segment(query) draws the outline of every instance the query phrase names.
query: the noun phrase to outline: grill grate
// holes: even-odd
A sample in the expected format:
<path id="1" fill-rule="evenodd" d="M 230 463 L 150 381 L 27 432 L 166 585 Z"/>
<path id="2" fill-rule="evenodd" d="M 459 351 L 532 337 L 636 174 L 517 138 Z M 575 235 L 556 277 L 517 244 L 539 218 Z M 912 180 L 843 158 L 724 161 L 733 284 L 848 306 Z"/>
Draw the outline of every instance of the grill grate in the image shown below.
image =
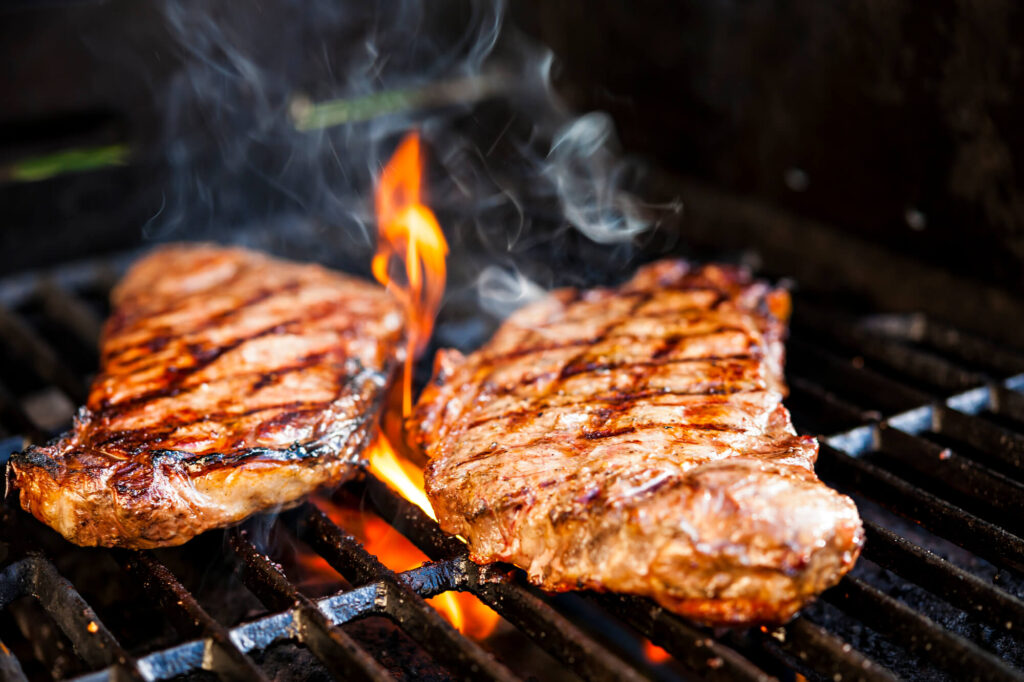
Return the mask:
<path id="1" fill-rule="evenodd" d="M 1024 538 L 1024 358 L 1014 352 L 917 315 L 858 317 L 798 298 L 789 353 L 790 405 L 800 428 L 838 434 L 823 439 L 818 471 L 824 480 L 855 497 L 865 517 L 868 544 L 856 570 L 794 621 L 781 628 L 713 631 L 694 626 L 646 600 L 609 594 L 542 595 L 507 566 L 480 567 L 469 561 L 463 543 L 442 533 L 433 521 L 370 474 L 346 486 L 345 494 L 360 499 L 430 558 L 429 564 L 396 574 L 314 505 L 307 503 L 276 517 L 274 527 L 312 549 L 349 583 L 347 588 L 321 598 L 309 598 L 245 529 L 226 531 L 228 553 L 245 586 L 267 608 L 263 615 L 232 625 L 206 608 L 169 565 L 167 553 L 87 550 L 37 540 L 45 531 L 8 501 L 3 510 L 5 552 L 0 575 L 0 608 L 16 612 L 28 597 L 41 607 L 74 649 L 75 667 L 42 659 L 47 675 L 60 678 L 67 669 L 87 680 L 166 679 L 204 672 L 229 680 L 268 680 L 256 654 L 279 642 L 298 642 L 334 677 L 370 680 L 391 679 L 394 672 L 343 627 L 371 616 L 385 616 L 429 655 L 443 678 L 517 680 L 512 663 L 459 633 L 424 600 L 448 591 L 469 591 L 572 674 L 587 680 L 685 679 L 734 680 L 794 679 L 887 680 L 943 673 L 948 679 L 1021 679 L 1024 660 Z M 132 255 L 112 261 L 67 266 L 52 273 L 26 275 L 0 282 L 0 340 L 8 356 L 0 367 L 0 445 L 7 454 L 22 447 L 24 437 L 40 440 L 54 434 L 38 416 L 40 404 L 65 412 L 84 398 L 107 288 Z M 151 609 L 174 626 L 173 642 L 139 647 L 122 645 L 80 591 L 60 571 L 73 551 L 114 560 L 118 571 L 141 587 Z M 25 680 L 33 668 L 22 652 L 0 645 L 0 677 Z M 638 637 L 648 638 L 673 656 L 670 665 L 653 665 L 640 656 Z M 24 627 L 23 637 L 41 638 L 40 628 Z M 623 642 L 606 633 L 630 633 Z"/>

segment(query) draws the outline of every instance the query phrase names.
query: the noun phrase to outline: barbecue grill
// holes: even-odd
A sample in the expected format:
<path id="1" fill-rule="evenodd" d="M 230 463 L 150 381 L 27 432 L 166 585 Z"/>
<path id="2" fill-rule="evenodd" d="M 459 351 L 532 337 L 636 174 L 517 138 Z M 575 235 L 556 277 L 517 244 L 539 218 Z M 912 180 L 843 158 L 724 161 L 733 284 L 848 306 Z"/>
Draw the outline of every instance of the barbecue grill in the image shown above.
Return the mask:
<path id="1" fill-rule="evenodd" d="M 545 595 L 527 585 L 521 572 L 508 566 L 479 567 L 468 560 L 464 545 L 369 473 L 336 493 L 365 506 L 422 550 L 431 562 L 400 574 L 388 569 L 351 534 L 310 503 L 175 549 L 146 552 L 84 550 L 66 543 L 9 502 L 4 508 L 0 669 L 7 678 L 147 679 L 250 679 L 326 677 L 369 679 L 512 679 L 533 675 L 543 679 L 790 679 L 873 680 L 941 676 L 953 679 L 1019 679 L 1024 672 L 1024 578 L 1024 515 L 1024 355 L 919 314 L 867 314 L 829 304 L 810 291 L 797 293 L 789 356 L 790 408 L 801 431 L 825 434 L 817 469 L 826 482 L 855 497 L 866 521 L 867 545 L 856 569 L 791 623 L 781 627 L 714 631 L 692 625 L 644 599 L 603 594 Z M 61 429 L 85 393 L 107 290 L 133 254 L 10 277 L 0 285 L 0 338 L 5 346 L 0 407 L 4 454 L 21 448 L 25 437 L 42 439 Z M 511 648 L 462 636 L 423 599 L 453 590 L 470 592 L 501 615 L 516 644 Z M 278 548 L 297 543 L 322 558 L 340 575 L 338 589 L 311 597 Z M 667 651 L 671 659 L 655 663 L 643 655 L 644 638 Z M 242 615 L 210 596 L 219 593 L 251 607 Z M 272 652 L 289 647 L 286 668 L 274 668 Z M 527 648 L 542 668 L 524 669 Z"/>
<path id="2" fill-rule="evenodd" d="M 437 346 L 476 348 L 494 323 L 474 286 L 483 267 L 511 265 L 543 286 L 615 284 L 641 261 L 668 255 L 737 262 L 794 287 L 794 312 L 787 349 L 788 406 L 798 431 L 820 437 L 819 476 L 857 502 L 868 540 L 854 570 L 784 626 L 713 630 L 687 622 L 644 598 L 592 593 L 545 594 L 509 565 L 479 566 L 421 510 L 368 471 L 326 496 L 196 538 L 181 547 L 139 552 L 76 547 L 22 511 L 10 489 L 0 511 L 0 680 L 522 679 L 559 680 L 1018 680 L 1024 676 L 1024 303 L 1012 287 L 1021 283 L 1019 137 L 1017 7 L 956 2 L 939 8 L 877 3 L 650 3 L 515 3 L 518 24 L 560 53 L 563 94 L 578 109 L 611 111 L 627 150 L 654 156 L 662 168 L 645 179 L 644 198 L 670 211 L 637 239 L 598 244 L 569 227 L 543 181 L 547 149 L 530 147 L 564 114 L 520 81 L 538 65 L 509 62 L 510 72 L 452 68 L 459 78 L 403 72 L 351 94 L 342 70 L 363 35 L 358 20 L 394 19 L 384 3 L 352 3 L 351 25 L 333 2 L 307 3 L 302 18 L 291 3 L 210 3 L 209 17 L 186 3 L 56 0 L 41 8 L 2 7 L 0 49 L 12 67 L 0 75 L 0 198 L 5 220 L 0 239 L 0 379 L 0 460 L 68 429 L 93 375 L 109 290 L 146 244 L 177 238 L 228 241 L 368 275 L 370 241 L 351 238 L 372 219 L 362 214 L 376 156 L 423 114 L 433 122 L 423 137 L 448 163 L 427 194 L 452 242 L 448 297 L 415 378 L 422 386 Z M 449 623 L 429 600 L 453 592 L 470 593 L 502 618 L 492 635 L 473 638 Z M 429 559 L 397 572 L 335 507 L 378 522 Z M 486 4 L 452 0 L 425 19 L 418 35 L 459 41 L 468 15 L 487 28 Z M 407 50 L 408 34 L 383 32 L 380 44 L 396 52 L 370 70 L 378 78 L 388 64 L 431 61 Z"/>

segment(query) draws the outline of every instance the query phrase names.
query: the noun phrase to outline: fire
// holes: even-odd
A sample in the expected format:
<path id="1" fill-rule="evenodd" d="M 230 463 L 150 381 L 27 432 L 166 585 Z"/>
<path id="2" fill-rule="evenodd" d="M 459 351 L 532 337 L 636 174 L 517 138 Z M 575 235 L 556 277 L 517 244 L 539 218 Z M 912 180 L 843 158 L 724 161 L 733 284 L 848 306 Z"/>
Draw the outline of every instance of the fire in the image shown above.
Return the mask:
<path id="1" fill-rule="evenodd" d="M 402 142 L 381 174 L 376 193 L 376 212 L 378 223 L 378 247 L 372 262 L 372 270 L 376 279 L 387 287 L 405 305 L 408 322 L 408 343 L 403 376 L 403 417 L 411 411 L 412 364 L 428 342 L 445 287 L 447 244 L 436 218 L 431 210 L 421 202 L 421 183 L 423 164 L 418 133 L 411 133 Z M 404 283 L 390 276 L 393 261 L 404 266 Z"/>
<path id="2" fill-rule="evenodd" d="M 368 510 L 340 505 L 323 496 L 316 496 L 312 502 L 337 525 L 353 535 L 366 549 L 389 568 L 397 572 L 408 571 L 425 563 L 429 559 L 406 538 L 379 517 Z M 498 614 L 469 593 L 455 592 L 446 592 L 426 600 L 459 631 L 476 639 L 484 639 L 493 631 L 499 620 Z M 333 572 L 325 560 L 314 554 L 303 558 L 306 571 L 314 576 Z"/>
<path id="3" fill-rule="evenodd" d="M 671 655 L 664 649 L 654 644 L 648 640 L 644 640 L 644 655 L 647 659 L 647 660 L 656 665 L 661 664 L 671 659 Z"/>
<path id="4" fill-rule="evenodd" d="M 394 489 L 436 521 L 436 516 L 425 494 L 423 472 L 413 464 L 398 455 L 383 432 L 378 429 L 373 441 L 367 448 L 371 473 L 390 484 Z"/>
<path id="5" fill-rule="evenodd" d="M 412 132 L 401 143 L 379 178 L 376 194 L 376 212 L 378 223 L 378 246 L 372 262 L 373 275 L 404 304 L 407 316 L 408 338 L 402 378 L 402 417 L 411 413 L 413 363 L 428 343 L 445 288 L 448 246 L 436 217 L 422 199 L 423 158 L 418 134 Z M 423 472 L 397 452 L 379 428 L 367 454 L 371 472 L 436 520 L 436 516 L 425 494 Z M 485 638 L 498 623 L 499 615 L 468 593 L 446 592 L 428 601 L 461 632 L 475 638 Z M 366 519 L 364 545 L 392 570 L 405 571 L 422 563 L 426 558 L 402 536 L 378 518 L 379 526 Z M 342 526 L 353 532 L 350 524 Z"/>

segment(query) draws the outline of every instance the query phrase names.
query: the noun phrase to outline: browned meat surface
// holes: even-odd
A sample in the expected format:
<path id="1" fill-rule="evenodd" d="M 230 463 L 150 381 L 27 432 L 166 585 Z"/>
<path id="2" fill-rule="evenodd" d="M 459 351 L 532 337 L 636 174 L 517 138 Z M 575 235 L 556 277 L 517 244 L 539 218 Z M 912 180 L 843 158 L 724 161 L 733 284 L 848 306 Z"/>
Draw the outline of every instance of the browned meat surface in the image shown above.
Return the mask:
<path id="1" fill-rule="evenodd" d="M 322 484 L 342 482 L 354 469 L 401 347 L 404 320 L 399 305 L 380 287 L 315 266 L 285 262 L 246 250 L 205 245 L 175 245 L 159 249 L 136 264 L 112 294 L 114 311 L 103 332 L 100 372 L 71 432 L 45 447 L 33 447 L 11 458 L 10 475 L 24 508 L 77 544 L 144 548 L 179 544 L 208 529 L 235 523 L 256 512 L 292 503 Z"/>
<path id="2" fill-rule="evenodd" d="M 531 581 L 547 590 L 596 589 L 650 596 L 675 612 L 706 623 L 725 624 L 782 621 L 853 567 L 864 538 L 854 502 L 822 484 L 814 474 L 817 441 L 795 435 L 783 401 L 783 340 L 789 309 L 788 294 L 754 281 L 741 269 L 713 265 L 695 268 L 677 260 L 646 267 L 620 289 L 562 290 L 514 314 L 485 347 L 465 358 L 454 350 L 439 355 L 435 377 L 413 413 L 412 434 L 431 459 L 426 474 L 427 493 L 445 531 L 467 538 L 475 562 L 509 561 L 527 570 Z"/>

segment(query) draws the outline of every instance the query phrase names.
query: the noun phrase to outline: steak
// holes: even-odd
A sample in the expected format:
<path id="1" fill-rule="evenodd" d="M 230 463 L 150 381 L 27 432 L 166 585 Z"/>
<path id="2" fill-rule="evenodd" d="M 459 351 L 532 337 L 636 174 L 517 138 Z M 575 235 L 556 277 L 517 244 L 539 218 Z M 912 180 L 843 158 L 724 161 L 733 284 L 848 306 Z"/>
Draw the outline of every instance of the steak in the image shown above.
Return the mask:
<path id="1" fill-rule="evenodd" d="M 642 269 L 620 289 L 560 290 L 512 315 L 482 349 L 467 356 L 450 350 L 438 355 L 434 379 L 425 390 L 411 418 L 410 437 L 429 457 L 425 488 L 443 529 L 467 539 L 474 562 L 508 561 L 527 570 L 530 581 L 547 590 L 595 589 L 648 596 L 673 611 L 708 625 L 782 622 L 853 567 L 864 538 L 855 503 L 821 483 L 813 471 L 818 442 L 796 434 L 782 400 L 786 392 L 782 371 L 789 296 L 753 279 L 744 269 L 715 265 L 696 267 L 681 261 L 663 261 Z"/>
<path id="2" fill-rule="evenodd" d="M 31 447 L 10 459 L 9 474 L 24 508 L 77 544 L 146 548 L 181 544 L 205 530 L 237 523 L 253 513 L 292 504 L 322 484 L 338 484 L 354 472 L 393 369 L 400 358 L 404 319 L 400 305 L 380 287 L 315 266 L 286 262 L 246 250 L 205 245 L 173 245 L 159 249 L 135 264 L 112 293 L 113 312 L 103 331 L 100 371 L 70 433 L 42 447 Z"/>

